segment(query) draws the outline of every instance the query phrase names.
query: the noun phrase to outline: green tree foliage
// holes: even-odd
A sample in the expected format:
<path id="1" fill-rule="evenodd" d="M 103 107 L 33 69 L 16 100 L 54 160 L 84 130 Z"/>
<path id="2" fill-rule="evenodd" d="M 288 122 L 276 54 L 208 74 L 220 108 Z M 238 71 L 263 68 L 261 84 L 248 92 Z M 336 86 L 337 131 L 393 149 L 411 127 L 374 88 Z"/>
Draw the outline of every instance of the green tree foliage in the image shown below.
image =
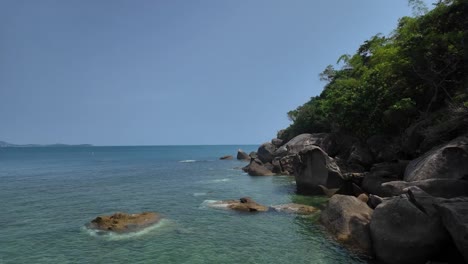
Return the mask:
<path id="1" fill-rule="evenodd" d="M 419 16 L 400 18 L 397 29 L 389 36 L 375 35 L 361 45 L 355 54 L 341 56 L 337 62 L 344 64 L 339 70 L 330 65 L 319 75 L 321 80 L 327 82 L 320 96 L 312 97 L 307 103 L 287 113 L 292 123 L 283 134 L 283 139 L 289 139 L 301 133 L 308 133 L 338 131 L 350 133 L 364 138 L 377 133 L 397 133 L 403 130 L 415 119 L 449 105 L 456 104 L 466 107 L 468 99 L 467 92 L 467 82 L 468 0 L 446 0 L 437 2 L 434 9 L 429 12 L 421 5 L 421 1 L 409 1 L 413 8 L 421 11 Z"/>

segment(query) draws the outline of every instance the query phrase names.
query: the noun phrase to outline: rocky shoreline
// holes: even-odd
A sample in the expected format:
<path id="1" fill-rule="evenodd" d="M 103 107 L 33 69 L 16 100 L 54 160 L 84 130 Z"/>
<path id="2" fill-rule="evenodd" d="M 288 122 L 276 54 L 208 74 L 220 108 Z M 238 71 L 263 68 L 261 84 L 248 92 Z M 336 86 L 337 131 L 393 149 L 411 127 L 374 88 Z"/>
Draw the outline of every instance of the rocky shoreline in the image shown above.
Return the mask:
<path id="1" fill-rule="evenodd" d="M 296 181 L 298 193 L 306 195 L 327 195 L 331 197 L 321 214 L 320 221 L 338 241 L 355 251 L 375 259 L 380 262 L 389 264 L 406 263 L 468 263 L 468 135 L 463 135 L 441 144 L 432 143 L 414 136 L 414 130 L 399 137 L 380 135 L 374 136 L 365 141 L 345 134 L 333 133 L 301 134 L 286 142 L 277 138 L 261 145 L 256 153 L 249 154 L 250 162 L 242 169 L 252 176 L 293 175 Z M 246 160 L 247 154 L 239 150 L 238 159 Z"/>

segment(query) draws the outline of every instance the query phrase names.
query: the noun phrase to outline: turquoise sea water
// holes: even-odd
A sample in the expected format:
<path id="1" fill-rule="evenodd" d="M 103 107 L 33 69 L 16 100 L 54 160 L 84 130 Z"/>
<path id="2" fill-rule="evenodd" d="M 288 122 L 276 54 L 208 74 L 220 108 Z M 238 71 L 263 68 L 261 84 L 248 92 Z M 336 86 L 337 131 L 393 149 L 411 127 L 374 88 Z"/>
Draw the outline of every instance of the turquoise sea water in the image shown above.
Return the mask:
<path id="1" fill-rule="evenodd" d="M 271 212 L 248 214 L 209 208 L 205 204 L 211 200 L 236 199 L 247 195 L 265 206 L 293 202 L 305 202 L 313 205 L 322 203 L 325 198 L 303 197 L 295 194 L 294 178 L 286 176 L 264 177 L 251 177 L 239 170 L 246 163 L 234 160 L 221 162 L 218 157 L 229 154 L 234 155 L 239 147 L 248 152 L 254 150 L 258 146 L 157 146 L 149 147 L 0 148 L 0 263 L 339 263 L 365 263 L 329 238 L 314 216 L 308 217 Z M 111 214 L 120 211 L 134 213 L 144 211 L 156 211 L 167 217 L 157 225 L 137 233 L 121 235 L 115 234 L 99 235 L 83 227 L 86 223 L 101 214 Z"/>

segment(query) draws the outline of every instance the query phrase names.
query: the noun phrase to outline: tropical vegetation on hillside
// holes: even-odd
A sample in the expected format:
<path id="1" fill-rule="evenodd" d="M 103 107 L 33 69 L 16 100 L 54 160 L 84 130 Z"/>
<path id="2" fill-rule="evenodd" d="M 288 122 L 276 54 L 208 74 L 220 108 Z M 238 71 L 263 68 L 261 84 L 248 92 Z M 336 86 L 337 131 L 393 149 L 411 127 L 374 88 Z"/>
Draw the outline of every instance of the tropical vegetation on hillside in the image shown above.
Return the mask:
<path id="1" fill-rule="evenodd" d="M 377 133 L 396 134 L 407 128 L 412 122 L 445 109 L 460 109 L 468 113 L 468 71 L 467 67 L 468 27 L 468 0 L 439 0 L 431 11 L 427 11 L 418 1 L 410 1 L 417 12 L 413 17 L 404 17 L 399 20 L 397 28 L 388 36 L 376 35 L 365 41 L 353 55 L 343 55 L 338 60 L 339 68 L 329 65 L 319 76 L 326 83 L 323 90 L 319 96 L 312 97 L 309 101 L 288 113 L 292 124 L 279 135 L 283 139 L 289 139 L 301 133 L 330 132 L 345 132 L 364 138 Z M 451 113 L 447 110 L 440 118 Z"/>

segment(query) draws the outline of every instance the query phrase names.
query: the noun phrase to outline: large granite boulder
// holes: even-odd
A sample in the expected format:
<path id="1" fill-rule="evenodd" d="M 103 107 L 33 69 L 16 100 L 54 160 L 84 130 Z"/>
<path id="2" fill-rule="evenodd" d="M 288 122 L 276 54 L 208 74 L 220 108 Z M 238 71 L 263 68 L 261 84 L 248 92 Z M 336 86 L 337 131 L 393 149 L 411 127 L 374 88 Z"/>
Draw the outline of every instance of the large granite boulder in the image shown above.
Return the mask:
<path id="1" fill-rule="evenodd" d="M 119 212 L 109 216 L 105 215 L 103 216 L 99 216 L 92 220 L 87 226 L 90 228 L 103 231 L 110 231 L 120 233 L 137 231 L 149 226 L 157 223 L 161 220 L 161 216 L 159 214 L 152 212 L 145 212 L 136 214 L 132 214 L 122 213 Z"/>
<path id="2" fill-rule="evenodd" d="M 356 138 L 348 135 L 337 133 L 315 133 L 313 134 L 301 134 L 295 137 L 280 147 L 278 149 L 275 153 L 275 156 L 283 157 L 283 156 L 296 154 L 309 146 L 317 146 L 324 150 L 328 155 L 332 157 L 339 156 L 345 159 L 347 159 L 350 154 L 353 147 L 355 145 L 360 141 Z"/>
<path id="3" fill-rule="evenodd" d="M 257 203 L 249 197 L 244 197 L 237 200 L 226 200 L 213 202 L 207 205 L 210 207 L 214 208 L 229 209 L 237 211 L 250 212 L 264 212 L 269 210 L 269 207 L 262 205 Z"/>
<path id="4" fill-rule="evenodd" d="M 399 195 L 405 193 L 405 189 L 412 186 L 416 186 L 418 187 L 430 195 L 435 197 L 450 198 L 462 196 L 468 196 L 468 180 L 443 179 L 429 179 L 423 180 L 410 182 L 402 181 L 392 181 L 383 183 L 381 186 L 385 193 L 387 193 L 391 196 Z"/>
<path id="5" fill-rule="evenodd" d="M 415 181 L 440 178 L 445 179 L 460 179 L 468 177 L 468 136 L 462 136 L 453 140 L 448 143 L 434 148 L 418 158 L 410 162 L 406 169 L 404 176 L 404 181 Z"/>
<path id="6" fill-rule="evenodd" d="M 276 211 L 280 212 L 293 213 L 302 215 L 306 215 L 313 214 L 319 211 L 319 209 L 315 208 L 316 207 L 300 204 L 294 203 L 290 203 L 288 204 L 275 205 L 271 207 Z"/>
<path id="7" fill-rule="evenodd" d="M 281 139 L 275 138 L 271 140 L 271 142 L 274 146 L 279 147 L 283 144 L 283 140 Z"/>
<path id="8" fill-rule="evenodd" d="M 251 159 L 250 164 L 245 167 L 241 168 L 251 176 L 271 176 L 275 174 L 268 168 L 258 159 Z"/>
<path id="9" fill-rule="evenodd" d="M 263 144 L 258 148 L 257 155 L 260 160 L 265 163 L 267 162 L 271 162 L 275 156 L 274 153 L 276 150 L 277 149 L 276 146 L 269 142 Z"/>
<path id="10" fill-rule="evenodd" d="M 251 157 L 245 152 L 241 149 L 238 149 L 237 155 L 237 159 L 240 160 L 245 160 L 250 161 Z"/>
<path id="11" fill-rule="evenodd" d="M 416 187 L 410 187 L 406 194 L 389 199 L 384 200 L 375 208 L 370 225 L 371 238 L 373 243 L 374 252 L 378 260 L 390 264 L 404 264 L 425 263 L 442 253 L 445 249 L 445 245 L 450 242 L 447 231 L 445 230 L 434 206 L 434 198 L 425 193 L 420 189 Z"/>
<path id="12" fill-rule="evenodd" d="M 274 154 L 276 156 L 282 157 L 288 155 L 296 154 L 298 153 L 305 148 L 312 145 L 320 146 L 322 140 L 329 134 L 325 133 L 318 133 L 316 134 L 301 134 L 295 137 L 279 148 L 278 148 Z"/>
<path id="13" fill-rule="evenodd" d="M 323 194 L 322 190 L 319 185 L 325 186 L 327 188 L 340 188 L 344 181 L 343 177 L 339 168 L 332 157 L 330 157 L 319 147 L 311 145 L 304 149 L 297 154 L 294 159 L 294 172 L 298 192 L 304 194 Z"/>
<path id="14" fill-rule="evenodd" d="M 372 245 L 370 237 L 369 226 L 371 219 L 373 210 L 367 206 L 368 205 L 354 196 L 340 195 L 333 195 L 330 199 L 325 209 L 322 211 L 320 219 L 321 223 L 324 224 L 337 240 L 346 244 L 355 250 L 368 255 L 372 255 Z"/>
<path id="15" fill-rule="evenodd" d="M 468 200 L 467 196 L 462 198 L 457 198 L 449 199 L 436 203 L 435 205 L 438 211 L 442 218 L 444 226 L 449 232 L 455 244 L 459 251 L 463 256 L 466 263 L 468 263 Z"/>

